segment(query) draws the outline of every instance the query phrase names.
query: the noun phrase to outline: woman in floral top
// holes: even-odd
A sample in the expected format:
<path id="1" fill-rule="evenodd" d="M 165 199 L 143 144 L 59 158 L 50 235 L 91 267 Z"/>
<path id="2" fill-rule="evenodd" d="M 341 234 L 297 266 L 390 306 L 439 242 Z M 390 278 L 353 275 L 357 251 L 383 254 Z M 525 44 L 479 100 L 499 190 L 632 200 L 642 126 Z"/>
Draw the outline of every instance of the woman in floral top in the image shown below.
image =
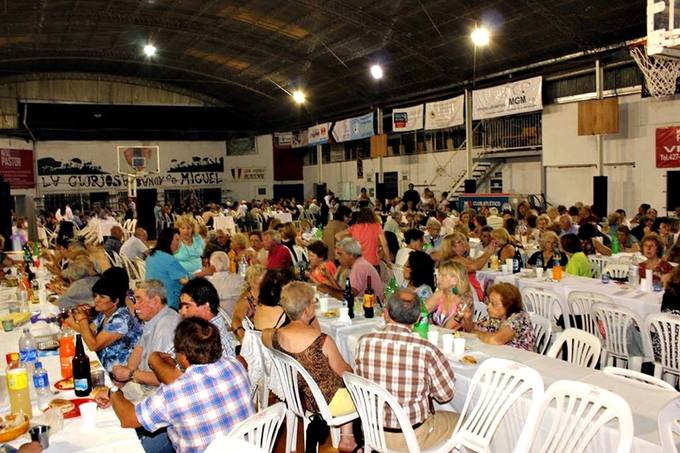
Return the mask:
<path id="1" fill-rule="evenodd" d="M 465 310 L 472 308 L 472 295 L 466 267 L 461 263 L 450 259 L 440 263 L 438 267 L 438 287 L 433 296 L 426 300 L 426 305 L 429 312 L 432 322 L 436 325 L 454 330 L 462 329 L 462 323 Z"/>
<path id="2" fill-rule="evenodd" d="M 109 277 L 102 277 L 93 285 L 94 307 L 98 314 L 91 325 L 89 317 L 90 306 L 81 306 L 77 308 L 72 316 L 67 319 L 67 323 L 80 334 L 89 349 L 96 352 L 104 368 L 109 372 L 115 364 L 126 364 L 131 352 L 141 337 L 142 328 L 136 317 L 132 315 L 125 305 L 126 287 L 121 286 L 120 282 Z"/>
<path id="3" fill-rule="evenodd" d="M 424 301 L 432 296 L 432 290 L 434 286 L 434 261 L 426 252 L 414 250 L 409 254 L 406 262 L 403 267 L 403 275 L 406 287 L 415 291 L 420 300 Z"/>
<path id="4" fill-rule="evenodd" d="M 488 316 L 473 324 L 472 319 L 472 310 L 466 310 L 464 322 L 466 329 L 477 335 L 482 342 L 495 345 L 506 345 L 521 349 L 532 351 L 534 345 L 532 324 L 528 313 L 524 310 L 519 290 L 514 286 L 508 283 L 498 283 L 489 288 Z"/>

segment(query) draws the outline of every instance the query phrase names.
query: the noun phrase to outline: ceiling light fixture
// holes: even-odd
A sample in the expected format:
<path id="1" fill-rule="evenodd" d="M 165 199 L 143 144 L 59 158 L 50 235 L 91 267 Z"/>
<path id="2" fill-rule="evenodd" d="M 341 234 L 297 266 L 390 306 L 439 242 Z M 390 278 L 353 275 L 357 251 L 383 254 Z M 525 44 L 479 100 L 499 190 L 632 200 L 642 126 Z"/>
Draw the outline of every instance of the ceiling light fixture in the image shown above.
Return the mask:
<path id="1" fill-rule="evenodd" d="M 382 79 L 383 75 L 383 70 L 381 66 L 377 64 L 371 66 L 370 71 L 371 74 L 373 78 L 377 80 Z"/>
<path id="2" fill-rule="evenodd" d="M 485 46 L 489 44 L 490 38 L 490 34 L 489 30 L 485 27 L 476 27 L 471 34 L 471 39 L 475 46 Z"/>
<path id="3" fill-rule="evenodd" d="M 305 94 L 300 90 L 295 90 L 292 94 L 293 99 L 295 103 L 299 104 L 303 104 L 305 102 L 306 98 Z"/>
<path id="4" fill-rule="evenodd" d="M 144 54 L 148 57 L 152 57 L 155 56 L 157 50 L 155 46 L 154 45 L 149 43 L 144 46 L 143 49 Z"/>

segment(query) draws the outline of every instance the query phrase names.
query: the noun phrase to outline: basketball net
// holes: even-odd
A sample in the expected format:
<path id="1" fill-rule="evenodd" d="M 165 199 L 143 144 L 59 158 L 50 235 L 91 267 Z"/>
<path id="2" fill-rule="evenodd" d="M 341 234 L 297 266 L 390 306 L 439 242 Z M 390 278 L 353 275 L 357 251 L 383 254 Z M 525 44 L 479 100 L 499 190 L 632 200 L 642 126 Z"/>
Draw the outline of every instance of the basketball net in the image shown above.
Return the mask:
<path id="1" fill-rule="evenodd" d="M 649 93 L 657 99 L 675 95 L 677 79 L 680 75 L 680 60 L 663 56 L 648 56 L 644 45 L 630 47 L 630 53 L 633 58 L 642 72 L 644 76 Z"/>

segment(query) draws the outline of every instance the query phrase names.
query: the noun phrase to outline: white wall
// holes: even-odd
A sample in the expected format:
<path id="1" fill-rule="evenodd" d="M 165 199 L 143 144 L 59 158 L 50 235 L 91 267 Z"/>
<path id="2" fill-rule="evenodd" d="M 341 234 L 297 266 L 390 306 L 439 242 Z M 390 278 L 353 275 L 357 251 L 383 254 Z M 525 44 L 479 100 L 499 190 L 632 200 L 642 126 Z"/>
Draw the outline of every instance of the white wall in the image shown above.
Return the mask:
<path id="1" fill-rule="evenodd" d="M 541 161 L 535 160 L 523 160 L 515 162 L 503 164 L 497 171 L 502 171 L 503 187 L 503 192 L 514 194 L 530 194 L 541 193 Z"/>
<path id="2" fill-rule="evenodd" d="M 620 130 L 618 134 L 605 136 L 603 141 L 604 159 L 605 164 L 617 164 L 604 167 L 604 175 L 608 177 L 608 211 L 621 208 L 630 213 L 636 212 L 638 205 L 644 202 L 665 211 L 666 169 L 657 169 L 655 161 L 655 128 L 680 124 L 680 100 L 659 101 L 634 95 L 619 97 Z M 546 106 L 543 115 L 543 159 L 546 170 L 547 197 L 551 203 L 570 205 L 577 201 L 591 203 L 593 199 L 592 177 L 597 175 L 597 157 L 594 136 L 578 137 L 577 132 L 577 103 Z M 582 165 L 582 167 L 562 168 L 557 166 L 573 166 Z"/>

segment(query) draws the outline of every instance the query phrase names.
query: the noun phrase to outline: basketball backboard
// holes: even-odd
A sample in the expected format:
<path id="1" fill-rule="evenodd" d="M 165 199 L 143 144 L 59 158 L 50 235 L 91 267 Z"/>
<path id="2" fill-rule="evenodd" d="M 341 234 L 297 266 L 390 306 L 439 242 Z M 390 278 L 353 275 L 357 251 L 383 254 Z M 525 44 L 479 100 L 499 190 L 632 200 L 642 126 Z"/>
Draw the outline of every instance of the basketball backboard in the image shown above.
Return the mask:
<path id="1" fill-rule="evenodd" d="M 648 0 L 647 5 L 647 55 L 652 56 L 662 56 L 674 58 L 680 58 L 680 0 Z"/>
<path id="2" fill-rule="evenodd" d="M 118 173 L 130 176 L 140 176 L 146 174 L 160 172 L 160 150 L 159 146 L 116 146 L 117 155 Z"/>

